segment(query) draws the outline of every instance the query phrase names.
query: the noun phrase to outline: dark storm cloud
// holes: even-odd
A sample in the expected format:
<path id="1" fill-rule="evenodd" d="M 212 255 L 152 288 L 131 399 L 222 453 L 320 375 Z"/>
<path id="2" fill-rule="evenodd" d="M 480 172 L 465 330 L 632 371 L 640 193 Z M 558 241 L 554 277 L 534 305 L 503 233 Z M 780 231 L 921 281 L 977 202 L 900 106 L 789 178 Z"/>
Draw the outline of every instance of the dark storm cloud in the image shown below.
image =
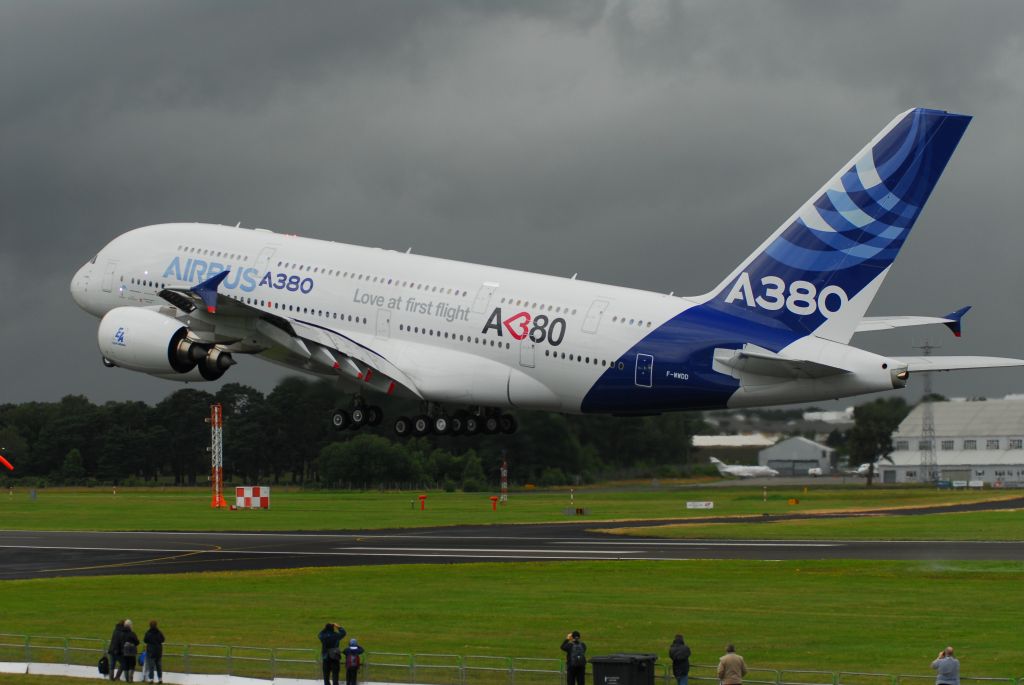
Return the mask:
<path id="1" fill-rule="evenodd" d="M 1020 172 L 1024 9 L 1017 3 L 623 2 L 479 2 L 252 3 L 7 3 L 0 6 L 0 238 L 0 284 L 7 296 L 3 402 L 84 392 L 95 398 L 163 396 L 174 385 L 98 367 L 94 320 L 75 308 L 66 291 L 73 270 L 112 237 L 134 226 L 177 220 L 234 223 L 552 273 L 691 295 L 710 288 L 895 115 L 917 105 L 964 111 L 977 116 L 871 311 L 936 314 L 973 302 L 965 341 L 947 341 L 943 353 L 1019 355 L 1020 237 L 1016 219 Z M 1023 386 L 1014 372 L 945 376 L 936 387 L 950 394 L 1001 393 Z M 866 339 L 881 351 L 909 353 L 920 333 Z M 266 365 L 252 361 L 232 370 L 232 379 L 258 382 Z"/>

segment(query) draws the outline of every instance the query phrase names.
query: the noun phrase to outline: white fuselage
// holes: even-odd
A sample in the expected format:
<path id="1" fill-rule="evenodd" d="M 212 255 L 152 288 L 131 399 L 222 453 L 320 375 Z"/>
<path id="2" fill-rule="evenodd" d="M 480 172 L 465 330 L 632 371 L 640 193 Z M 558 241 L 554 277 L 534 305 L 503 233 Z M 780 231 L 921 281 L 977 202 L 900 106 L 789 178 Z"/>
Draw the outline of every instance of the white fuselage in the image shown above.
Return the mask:
<path id="1" fill-rule="evenodd" d="M 201 224 L 165 224 L 132 230 L 113 240 L 74 276 L 71 290 L 80 307 L 100 318 L 117 307 L 169 308 L 158 294 L 164 288 L 188 289 L 220 271 L 231 271 L 219 288 L 220 295 L 267 314 L 287 319 L 328 348 L 338 341 L 368 349 L 405 373 L 420 398 L 434 402 L 585 412 L 644 414 L 675 410 L 803 401 L 892 388 L 884 358 L 813 336 L 793 342 L 803 359 L 844 362 L 845 367 L 864 370 L 838 378 L 768 379 L 748 385 L 713 363 L 715 349 L 740 347 L 749 341 L 744 321 L 718 317 L 696 329 L 679 317 L 702 301 L 620 287 L 249 229 Z M 258 333 L 252 317 L 224 316 L 207 326 L 214 341 L 230 340 L 233 349 L 322 375 L 332 375 L 332 368 Z M 191 318 L 184 318 L 186 325 L 204 328 Z"/>

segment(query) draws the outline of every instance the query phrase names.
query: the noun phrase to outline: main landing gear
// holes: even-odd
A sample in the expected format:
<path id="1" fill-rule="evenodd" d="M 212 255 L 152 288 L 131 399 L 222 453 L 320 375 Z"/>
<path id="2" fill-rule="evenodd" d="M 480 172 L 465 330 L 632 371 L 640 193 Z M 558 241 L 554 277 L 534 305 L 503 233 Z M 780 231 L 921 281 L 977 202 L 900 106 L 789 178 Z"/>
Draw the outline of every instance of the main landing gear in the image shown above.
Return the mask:
<path id="1" fill-rule="evenodd" d="M 357 430 L 364 426 L 376 426 L 380 424 L 383 418 L 383 412 L 380 407 L 372 405 L 365 405 L 361 401 L 357 401 L 351 410 L 337 409 L 332 414 L 332 423 L 336 430 L 341 431 L 350 429 Z"/>
<path id="2" fill-rule="evenodd" d="M 412 417 L 400 416 L 395 419 L 394 430 L 397 435 L 422 437 L 429 434 L 454 436 L 483 434 L 514 433 L 518 426 L 516 419 L 512 415 L 503 413 L 494 409 L 481 409 L 474 412 L 459 410 L 450 415 L 442 411 L 434 414 L 426 413 Z"/>

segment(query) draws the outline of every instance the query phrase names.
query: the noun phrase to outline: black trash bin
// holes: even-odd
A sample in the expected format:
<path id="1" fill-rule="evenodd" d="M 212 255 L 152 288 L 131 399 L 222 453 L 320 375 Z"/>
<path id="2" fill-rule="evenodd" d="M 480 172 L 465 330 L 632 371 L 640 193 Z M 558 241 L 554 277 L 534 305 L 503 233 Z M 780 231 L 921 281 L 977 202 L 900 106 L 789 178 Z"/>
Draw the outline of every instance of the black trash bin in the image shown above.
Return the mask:
<path id="1" fill-rule="evenodd" d="M 655 669 L 654 665 L 658 655 L 646 653 L 620 653 L 603 656 L 596 656 L 589 658 L 592 669 L 593 685 L 654 685 L 655 677 Z"/>

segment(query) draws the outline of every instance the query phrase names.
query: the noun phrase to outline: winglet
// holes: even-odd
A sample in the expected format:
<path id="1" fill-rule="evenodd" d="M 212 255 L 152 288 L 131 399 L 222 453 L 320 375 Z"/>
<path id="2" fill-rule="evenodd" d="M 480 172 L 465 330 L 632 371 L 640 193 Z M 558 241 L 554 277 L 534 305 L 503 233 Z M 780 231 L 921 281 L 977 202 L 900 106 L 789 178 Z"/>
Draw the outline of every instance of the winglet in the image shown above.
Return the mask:
<path id="1" fill-rule="evenodd" d="M 218 295 L 217 291 L 219 286 L 229 274 L 230 270 L 225 270 L 215 275 L 191 288 L 191 291 L 198 295 L 203 301 L 209 313 L 216 313 Z"/>
<path id="2" fill-rule="evenodd" d="M 943 317 L 952 320 L 943 324 L 951 330 L 956 337 L 961 337 L 961 319 L 971 308 L 971 306 L 966 306 Z"/>

